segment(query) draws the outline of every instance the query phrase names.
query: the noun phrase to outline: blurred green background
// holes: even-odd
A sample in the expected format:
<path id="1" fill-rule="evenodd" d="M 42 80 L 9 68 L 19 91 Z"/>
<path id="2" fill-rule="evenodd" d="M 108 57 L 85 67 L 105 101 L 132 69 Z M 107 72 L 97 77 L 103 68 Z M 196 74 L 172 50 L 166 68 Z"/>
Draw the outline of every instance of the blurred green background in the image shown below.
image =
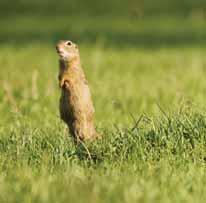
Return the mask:
<path id="1" fill-rule="evenodd" d="M 51 0 L 38 0 L 34 1 L 26 0 L 15 0 L 11 1 L 1 0 L 0 5 L 0 26 L 1 24 L 0 39 L 1 43 L 18 43 L 16 44 L 28 43 L 32 41 L 36 41 L 53 43 L 62 38 L 69 38 L 82 43 L 94 43 L 99 40 L 104 41 L 107 46 L 127 46 L 146 47 L 172 45 L 186 45 L 190 44 L 201 45 L 205 45 L 206 25 L 205 27 L 206 11 L 206 4 L 205 0 L 149 0 L 111 0 L 98 1 L 92 0 L 59 1 Z"/>

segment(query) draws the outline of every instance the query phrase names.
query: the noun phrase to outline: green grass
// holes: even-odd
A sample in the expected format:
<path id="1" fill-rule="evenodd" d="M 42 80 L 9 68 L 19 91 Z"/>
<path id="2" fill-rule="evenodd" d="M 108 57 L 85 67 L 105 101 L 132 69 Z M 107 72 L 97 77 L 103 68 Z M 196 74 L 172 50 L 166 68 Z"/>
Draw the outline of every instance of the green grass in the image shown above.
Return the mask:
<path id="1" fill-rule="evenodd" d="M 70 27 L 73 19 L 64 16 L 39 18 L 32 16 L 24 17 L 18 16 L 7 18 L 1 22 L 0 73 L 0 140 L 0 203 L 27 203 L 31 202 L 46 203 L 86 202 L 90 203 L 105 202 L 206 202 L 206 112 L 205 108 L 206 94 L 206 86 L 205 77 L 206 71 L 205 22 L 202 17 L 147 18 L 137 20 L 125 18 L 98 17 L 94 19 L 80 17 L 75 19 L 76 24 Z M 57 56 L 55 52 L 55 41 L 60 38 L 68 38 L 75 39 L 79 43 L 83 67 L 90 85 L 96 110 L 96 120 L 97 130 L 104 135 L 102 140 L 91 143 L 75 148 L 68 135 L 66 127 L 59 117 L 58 104 L 60 93 L 57 80 L 58 66 Z"/>

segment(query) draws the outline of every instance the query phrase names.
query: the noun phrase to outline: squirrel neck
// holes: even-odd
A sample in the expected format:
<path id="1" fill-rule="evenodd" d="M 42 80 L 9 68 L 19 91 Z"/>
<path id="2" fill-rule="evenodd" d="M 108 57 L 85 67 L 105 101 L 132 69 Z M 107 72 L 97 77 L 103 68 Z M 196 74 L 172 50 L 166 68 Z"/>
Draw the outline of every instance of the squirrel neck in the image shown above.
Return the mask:
<path id="1" fill-rule="evenodd" d="M 80 58 L 76 58 L 70 61 L 67 61 L 60 59 L 60 65 L 63 70 L 66 71 L 74 69 L 81 69 L 81 65 Z"/>

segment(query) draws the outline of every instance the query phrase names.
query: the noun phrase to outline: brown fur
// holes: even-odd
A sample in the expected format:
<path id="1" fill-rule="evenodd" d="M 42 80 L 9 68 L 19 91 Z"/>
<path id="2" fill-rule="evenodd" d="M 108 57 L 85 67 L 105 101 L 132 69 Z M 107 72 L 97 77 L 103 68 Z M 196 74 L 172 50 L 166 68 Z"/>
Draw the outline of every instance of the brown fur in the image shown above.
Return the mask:
<path id="1" fill-rule="evenodd" d="M 59 63 L 59 85 L 61 89 L 60 105 L 59 106 L 61 119 L 67 124 L 71 135 L 72 135 L 77 143 L 79 139 L 84 140 L 93 139 L 98 137 L 94 125 L 94 109 L 89 88 L 88 83 L 85 77 L 83 70 L 81 66 L 79 53 L 78 48 L 75 44 L 70 41 L 60 41 L 57 45 L 56 49 L 60 56 Z"/>

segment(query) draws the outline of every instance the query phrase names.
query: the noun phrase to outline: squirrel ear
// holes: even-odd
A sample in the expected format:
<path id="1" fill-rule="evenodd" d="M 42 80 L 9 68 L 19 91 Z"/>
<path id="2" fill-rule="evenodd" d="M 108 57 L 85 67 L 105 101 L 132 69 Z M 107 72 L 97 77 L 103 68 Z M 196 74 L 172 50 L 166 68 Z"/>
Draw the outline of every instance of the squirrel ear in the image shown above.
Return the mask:
<path id="1" fill-rule="evenodd" d="M 78 49 L 78 45 L 75 45 L 75 48 Z"/>

